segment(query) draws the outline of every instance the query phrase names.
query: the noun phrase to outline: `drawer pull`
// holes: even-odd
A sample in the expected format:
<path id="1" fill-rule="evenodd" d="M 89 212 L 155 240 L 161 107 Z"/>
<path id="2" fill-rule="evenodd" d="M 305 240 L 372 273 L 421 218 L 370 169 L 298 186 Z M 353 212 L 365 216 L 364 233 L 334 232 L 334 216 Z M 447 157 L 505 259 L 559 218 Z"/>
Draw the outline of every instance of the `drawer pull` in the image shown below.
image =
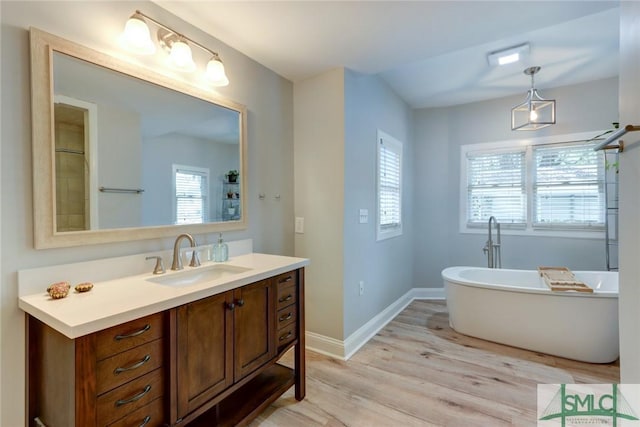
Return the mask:
<path id="1" fill-rule="evenodd" d="M 150 416 L 146 416 L 143 420 L 139 427 L 144 427 L 151 421 L 151 417 Z"/>
<path id="2" fill-rule="evenodd" d="M 292 299 L 292 295 L 290 294 L 285 297 L 280 298 L 279 301 L 280 302 L 286 302 L 291 300 Z"/>
<path id="3" fill-rule="evenodd" d="M 292 318 L 292 313 L 290 312 L 286 315 L 284 315 L 279 318 L 279 320 L 280 322 L 288 320 Z"/>
<path id="4" fill-rule="evenodd" d="M 143 359 L 129 366 L 123 367 L 119 367 L 114 370 L 114 374 L 118 375 L 120 373 L 136 369 L 142 366 L 146 363 L 151 359 L 151 357 L 148 353 L 147 355 L 145 355 Z"/>
<path id="5" fill-rule="evenodd" d="M 290 330 L 287 334 L 279 337 L 279 341 L 282 341 L 287 339 L 291 337 L 292 336 L 292 332 Z"/>
<path id="6" fill-rule="evenodd" d="M 133 333 L 125 335 L 117 335 L 113 338 L 117 341 L 124 339 L 136 337 L 146 332 L 151 329 L 151 325 L 150 324 L 146 324 L 142 329 Z"/>
<path id="7" fill-rule="evenodd" d="M 279 283 L 284 283 L 289 282 L 293 280 L 293 277 L 292 276 L 288 276 L 287 278 L 279 280 Z"/>
<path id="8" fill-rule="evenodd" d="M 147 385 L 143 390 L 143 391 L 136 395 L 130 398 L 126 399 L 121 399 L 116 401 L 115 406 L 118 407 L 122 406 L 126 404 L 132 403 L 139 400 L 147 394 L 151 389 L 151 385 Z"/>

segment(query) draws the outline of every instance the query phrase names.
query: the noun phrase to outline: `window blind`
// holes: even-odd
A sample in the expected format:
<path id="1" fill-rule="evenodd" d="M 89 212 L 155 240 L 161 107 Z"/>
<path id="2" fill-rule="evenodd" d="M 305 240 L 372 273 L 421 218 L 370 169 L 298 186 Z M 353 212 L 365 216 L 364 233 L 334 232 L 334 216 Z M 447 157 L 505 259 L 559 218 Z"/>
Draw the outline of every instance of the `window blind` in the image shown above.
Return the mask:
<path id="1" fill-rule="evenodd" d="M 593 151 L 593 144 L 581 144 L 575 145 L 533 147 L 534 169 L 533 196 L 534 211 L 533 220 L 533 227 L 604 227 L 605 196 L 604 191 L 604 173 L 602 151 Z"/>
<path id="2" fill-rule="evenodd" d="M 401 145 L 391 143 L 380 138 L 379 151 L 378 180 L 379 186 L 378 190 L 379 216 L 379 225 L 381 229 L 391 229 L 401 227 Z"/>
<path id="3" fill-rule="evenodd" d="M 180 169 L 176 169 L 175 176 L 176 200 L 176 224 L 203 223 L 207 218 L 207 208 L 206 196 L 208 192 L 208 173 L 204 171 Z"/>
<path id="4" fill-rule="evenodd" d="M 485 225 L 490 216 L 495 216 L 499 223 L 525 226 L 526 222 L 525 158 L 525 150 L 507 152 L 467 153 L 467 225 L 481 224 Z"/>

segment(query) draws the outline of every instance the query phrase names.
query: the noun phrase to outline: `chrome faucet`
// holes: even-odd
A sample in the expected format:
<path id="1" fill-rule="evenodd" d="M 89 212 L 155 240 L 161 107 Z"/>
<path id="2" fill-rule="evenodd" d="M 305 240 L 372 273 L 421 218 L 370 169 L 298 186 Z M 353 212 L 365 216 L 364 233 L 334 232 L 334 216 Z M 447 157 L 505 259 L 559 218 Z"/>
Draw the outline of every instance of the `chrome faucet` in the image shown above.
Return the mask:
<path id="1" fill-rule="evenodd" d="M 172 265 L 170 270 L 179 270 L 183 269 L 182 260 L 180 254 L 180 244 L 182 239 L 184 238 L 188 239 L 192 248 L 196 248 L 196 243 L 194 238 L 189 234 L 180 234 L 176 239 L 174 244 Z M 194 249 L 192 252 L 192 257 L 189 266 L 194 267 L 200 266 L 200 262 L 197 255 L 197 251 Z"/>
<path id="2" fill-rule="evenodd" d="M 488 260 L 488 268 L 501 268 L 501 242 L 500 225 L 494 216 L 491 216 L 488 221 L 488 239 L 483 249 L 483 253 L 487 254 Z M 497 238 L 496 243 L 494 243 L 492 235 L 492 222 L 494 223 L 496 230 Z"/>

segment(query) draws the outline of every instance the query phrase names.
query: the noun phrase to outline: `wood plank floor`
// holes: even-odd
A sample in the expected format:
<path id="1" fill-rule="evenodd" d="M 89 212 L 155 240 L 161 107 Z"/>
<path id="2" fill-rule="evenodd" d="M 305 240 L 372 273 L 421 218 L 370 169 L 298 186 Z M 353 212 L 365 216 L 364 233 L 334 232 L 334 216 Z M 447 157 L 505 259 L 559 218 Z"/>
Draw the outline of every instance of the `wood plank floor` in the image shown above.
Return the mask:
<path id="1" fill-rule="evenodd" d="M 449 327 L 445 301 L 414 301 L 348 361 L 341 361 L 307 351 L 307 391 L 305 401 L 296 402 L 291 389 L 253 421 L 251 427 L 288 426 L 394 426 L 461 426 L 536 426 L 536 387 L 538 383 L 606 383 L 619 382 L 619 367 L 618 363 L 603 365 L 582 363 L 492 343 L 459 334 Z"/>

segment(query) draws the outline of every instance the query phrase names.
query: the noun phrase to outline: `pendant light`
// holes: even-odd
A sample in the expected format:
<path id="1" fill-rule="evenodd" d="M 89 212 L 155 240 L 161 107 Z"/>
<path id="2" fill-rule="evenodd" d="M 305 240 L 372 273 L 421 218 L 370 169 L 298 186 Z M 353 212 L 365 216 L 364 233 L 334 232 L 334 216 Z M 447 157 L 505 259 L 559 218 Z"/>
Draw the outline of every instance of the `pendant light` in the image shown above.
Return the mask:
<path id="1" fill-rule="evenodd" d="M 555 104 L 555 100 L 546 100 L 540 96 L 534 86 L 534 75 L 540 71 L 541 67 L 535 66 L 524 70 L 524 74 L 531 76 L 531 87 L 524 102 L 512 108 L 511 112 L 512 122 L 511 130 L 538 130 L 556 123 Z"/>

